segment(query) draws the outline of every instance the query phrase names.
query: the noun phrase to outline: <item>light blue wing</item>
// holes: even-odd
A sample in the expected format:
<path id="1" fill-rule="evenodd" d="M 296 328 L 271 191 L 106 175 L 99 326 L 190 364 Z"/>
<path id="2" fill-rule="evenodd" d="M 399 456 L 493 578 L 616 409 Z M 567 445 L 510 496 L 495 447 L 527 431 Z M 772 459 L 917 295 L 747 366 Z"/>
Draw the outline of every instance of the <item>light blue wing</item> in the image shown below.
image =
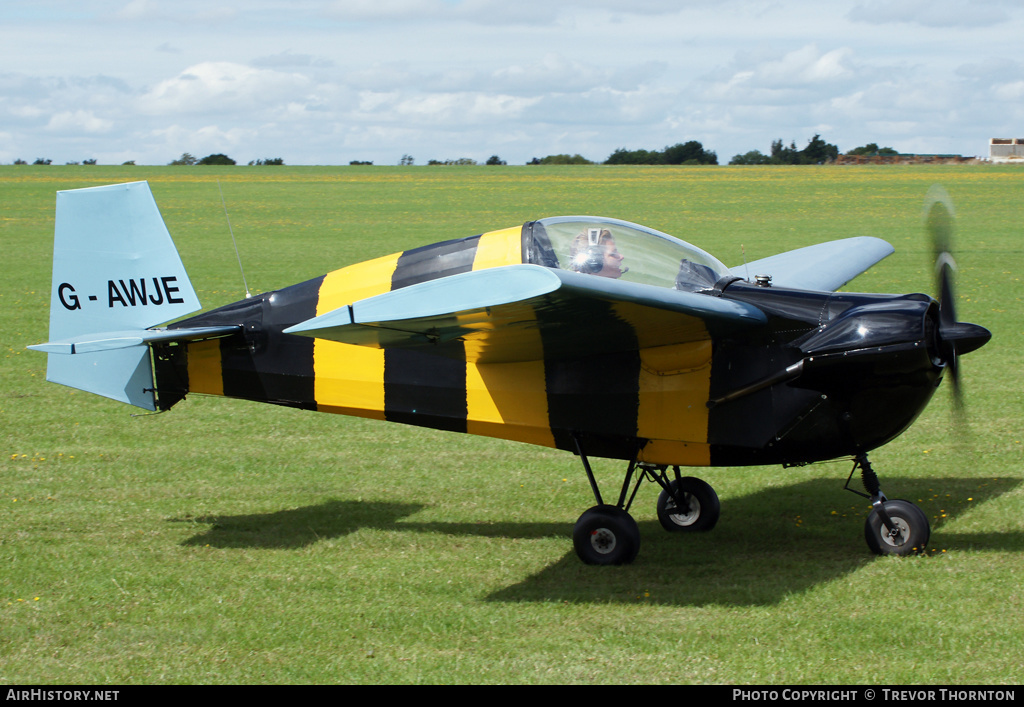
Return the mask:
<path id="1" fill-rule="evenodd" d="M 735 276 L 750 280 L 759 275 L 771 275 L 773 286 L 818 291 L 835 291 L 893 252 L 894 248 L 884 240 L 872 237 L 856 237 L 823 243 L 790 251 L 731 268 L 730 273 Z"/>
<path id="2" fill-rule="evenodd" d="M 767 317 L 757 307 L 708 295 L 637 284 L 532 265 L 512 265 L 441 278 L 362 300 L 290 327 L 283 332 L 379 348 L 410 348 L 487 363 L 574 357 L 695 341 L 765 323 Z"/>

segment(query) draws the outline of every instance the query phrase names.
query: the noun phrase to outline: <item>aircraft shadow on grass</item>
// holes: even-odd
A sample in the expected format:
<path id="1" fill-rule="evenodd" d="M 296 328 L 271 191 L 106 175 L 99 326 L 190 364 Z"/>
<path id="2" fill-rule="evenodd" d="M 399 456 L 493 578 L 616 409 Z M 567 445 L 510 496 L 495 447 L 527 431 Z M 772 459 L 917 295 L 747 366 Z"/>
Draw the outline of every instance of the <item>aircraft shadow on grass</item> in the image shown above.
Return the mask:
<path id="1" fill-rule="evenodd" d="M 171 520 L 211 526 L 182 544 L 226 548 L 296 548 L 366 529 L 422 533 L 440 533 L 458 537 L 566 538 L 566 555 L 542 571 L 487 597 L 490 601 L 637 601 L 682 605 L 766 605 L 849 573 L 876 560 L 863 549 L 863 523 L 871 507 L 867 501 L 842 492 L 834 477 L 768 488 L 746 496 L 723 499 L 721 521 L 709 534 L 666 533 L 655 519 L 639 522 L 644 552 L 634 564 L 618 567 L 594 567 L 580 564 L 571 547 L 571 522 L 533 523 L 470 523 L 418 522 L 407 520 L 423 509 L 424 505 L 366 501 L 329 501 L 322 504 L 262 514 L 176 518 Z M 926 556 L 951 551 L 1024 551 L 1024 531 L 980 533 L 944 533 L 943 525 L 1018 487 L 1022 479 L 888 478 L 885 487 L 918 504 L 928 517 L 933 531 Z"/>

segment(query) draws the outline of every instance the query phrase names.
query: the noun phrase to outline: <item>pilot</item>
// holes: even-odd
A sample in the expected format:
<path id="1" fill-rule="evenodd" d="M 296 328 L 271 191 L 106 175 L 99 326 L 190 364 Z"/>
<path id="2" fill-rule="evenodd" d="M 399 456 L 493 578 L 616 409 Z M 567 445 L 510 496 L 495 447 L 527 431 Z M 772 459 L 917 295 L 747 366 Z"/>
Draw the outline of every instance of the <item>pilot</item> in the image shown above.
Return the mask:
<path id="1" fill-rule="evenodd" d="M 620 277 L 629 269 L 622 267 L 624 256 L 618 251 L 614 237 L 608 229 L 590 228 L 579 234 L 574 240 L 570 252 L 570 267 L 573 271 L 615 279 Z"/>

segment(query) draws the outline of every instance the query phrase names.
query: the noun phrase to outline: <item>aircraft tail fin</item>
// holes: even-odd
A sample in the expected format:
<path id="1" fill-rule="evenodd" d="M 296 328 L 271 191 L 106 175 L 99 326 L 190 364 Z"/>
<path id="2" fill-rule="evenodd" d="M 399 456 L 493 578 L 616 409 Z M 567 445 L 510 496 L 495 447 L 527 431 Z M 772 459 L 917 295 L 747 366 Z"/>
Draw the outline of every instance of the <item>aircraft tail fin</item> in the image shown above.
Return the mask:
<path id="1" fill-rule="evenodd" d="M 202 338 L 216 333 L 178 330 L 171 336 L 149 328 L 199 310 L 200 304 L 146 181 L 57 192 L 53 269 L 48 343 L 28 347 L 48 353 L 47 380 L 153 410 L 157 409 L 150 345 L 154 340 Z"/>

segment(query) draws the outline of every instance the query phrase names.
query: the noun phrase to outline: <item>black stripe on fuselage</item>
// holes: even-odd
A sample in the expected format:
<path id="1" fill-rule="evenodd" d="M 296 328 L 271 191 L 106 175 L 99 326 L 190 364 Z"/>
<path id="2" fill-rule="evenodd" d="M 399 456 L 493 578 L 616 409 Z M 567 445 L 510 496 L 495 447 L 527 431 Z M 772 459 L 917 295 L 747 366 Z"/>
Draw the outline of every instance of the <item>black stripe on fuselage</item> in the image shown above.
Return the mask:
<path id="1" fill-rule="evenodd" d="M 563 314 L 539 313 L 541 335 L 545 353 L 545 378 L 550 428 L 558 448 L 575 451 L 578 438 L 585 454 L 604 457 L 632 459 L 637 450 L 640 360 L 636 335 L 631 325 L 617 317 L 610 303 L 594 300 L 586 305 L 588 311 L 574 313 L 574 321 L 561 321 Z M 563 357 L 558 353 L 565 330 L 578 330 L 582 350 L 586 350 L 588 340 L 619 340 L 625 342 L 618 353 L 608 353 L 583 356 Z M 545 321 L 545 317 L 557 317 L 559 321 Z"/>
<path id="2" fill-rule="evenodd" d="M 231 357 L 227 356 L 222 343 L 225 394 L 240 397 L 250 397 L 255 387 L 259 389 L 258 395 L 267 401 L 308 409 L 316 409 L 314 389 L 315 381 L 313 351 L 315 340 L 308 337 L 286 336 L 281 333 L 284 328 L 316 316 L 316 309 L 323 276 L 264 295 L 261 310 L 261 324 L 255 336 L 246 330 L 248 353 L 235 348 Z M 273 346 L 266 345 L 272 339 Z"/>
<path id="3" fill-rule="evenodd" d="M 401 349 L 384 349 L 384 412 L 387 420 L 466 433 L 468 409 L 466 393 L 466 363 L 465 356 L 454 358 Z M 395 290 L 432 280 L 471 271 L 480 236 L 475 236 L 405 251 L 399 258 L 392 278 L 391 289 Z"/>
<path id="4" fill-rule="evenodd" d="M 227 324 L 242 324 L 244 333 L 223 338 L 219 341 L 223 390 L 225 396 L 315 410 L 313 352 L 314 338 L 282 335 L 281 331 L 288 326 L 315 317 L 319 292 L 323 276 L 276 291 L 262 294 L 219 308 L 179 323 L 174 326 L 197 326 Z"/>

